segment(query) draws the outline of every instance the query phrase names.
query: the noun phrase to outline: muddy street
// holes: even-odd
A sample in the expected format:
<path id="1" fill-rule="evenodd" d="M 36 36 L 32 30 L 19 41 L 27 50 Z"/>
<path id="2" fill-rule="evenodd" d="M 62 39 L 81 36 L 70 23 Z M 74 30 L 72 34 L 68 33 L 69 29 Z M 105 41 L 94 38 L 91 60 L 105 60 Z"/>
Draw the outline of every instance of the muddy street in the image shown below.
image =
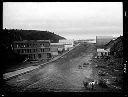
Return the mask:
<path id="1" fill-rule="evenodd" d="M 55 61 L 50 63 L 43 67 L 32 71 L 28 73 L 20 75 L 14 78 L 7 81 L 5 82 L 10 86 L 11 86 L 13 91 L 31 92 L 52 91 L 61 91 L 72 92 L 76 91 L 79 92 L 88 91 L 90 90 L 85 90 L 83 83 L 83 80 L 93 79 L 95 78 L 96 80 L 96 76 L 93 74 L 93 70 L 91 62 L 92 56 L 93 58 L 96 52 L 96 49 L 94 44 L 81 44 L 81 45 L 72 50 L 61 58 Z M 86 63 L 86 64 L 84 67 L 83 64 Z"/>

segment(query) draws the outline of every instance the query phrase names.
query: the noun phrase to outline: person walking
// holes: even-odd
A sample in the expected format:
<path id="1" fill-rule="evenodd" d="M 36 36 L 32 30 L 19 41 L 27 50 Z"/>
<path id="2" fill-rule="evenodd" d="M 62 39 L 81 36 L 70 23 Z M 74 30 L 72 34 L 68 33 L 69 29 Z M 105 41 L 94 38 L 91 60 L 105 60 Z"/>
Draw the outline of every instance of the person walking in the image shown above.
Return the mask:
<path id="1" fill-rule="evenodd" d="M 88 82 L 83 81 L 84 87 L 87 88 L 88 84 Z"/>
<path id="2" fill-rule="evenodd" d="M 96 83 L 92 82 L 91 83 L 91 90 L 94 90 L 94 84 Z"/>

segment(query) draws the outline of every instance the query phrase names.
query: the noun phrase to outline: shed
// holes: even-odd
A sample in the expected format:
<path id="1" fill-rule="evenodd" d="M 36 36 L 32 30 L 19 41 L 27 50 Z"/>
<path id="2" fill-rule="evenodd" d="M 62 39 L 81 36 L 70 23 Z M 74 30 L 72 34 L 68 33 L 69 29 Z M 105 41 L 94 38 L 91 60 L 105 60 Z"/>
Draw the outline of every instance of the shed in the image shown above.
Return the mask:
<path id="1" fill-rule="evenodd" d="M 97 57 L 99 57 L 108 56 L 110 52 L 110 49 L 105 49 L 107 50 L 103 49 L 97 49 Z"/>

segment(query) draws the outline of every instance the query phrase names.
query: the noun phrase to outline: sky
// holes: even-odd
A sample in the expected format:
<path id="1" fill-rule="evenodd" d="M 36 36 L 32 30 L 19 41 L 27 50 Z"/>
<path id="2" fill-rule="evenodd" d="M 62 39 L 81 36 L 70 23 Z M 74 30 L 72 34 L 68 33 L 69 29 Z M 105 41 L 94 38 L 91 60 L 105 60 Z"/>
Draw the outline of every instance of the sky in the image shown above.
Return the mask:
<path id="1" fill-rule="evenodd" d="M 96 36 L 112 36 L 117 37 L 121 35 L 123 35 L 123 13 L 122 2 L 4 2 L 3 5 L 3 28 L 12 29 L 20 29 L 39 30 L 48 31 L 53 32 L 68 39 L 83 39 L 96 38 Z"/>

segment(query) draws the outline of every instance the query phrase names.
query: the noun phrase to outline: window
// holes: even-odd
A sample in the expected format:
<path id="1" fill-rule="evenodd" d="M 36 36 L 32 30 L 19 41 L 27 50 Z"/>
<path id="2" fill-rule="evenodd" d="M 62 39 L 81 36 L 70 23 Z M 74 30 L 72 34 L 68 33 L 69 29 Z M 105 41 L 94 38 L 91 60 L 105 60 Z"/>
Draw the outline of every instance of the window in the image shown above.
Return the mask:
<path id="1" fill-rule="evenodd" d="M 48 49 L 44 48 L 44 52 L 48 51 L 46 50 Z"/>
<path id="2" fill-rule="evenodd" d="M 38 58 L 41 58 L 41 54 L 38 54 Z"/>
<path id="3" fill-rule="evenodd" d="M 33 58 L 35 59 L 35 54 L 33 54 Z"/>
<path id="4" fill-rule="evenodd" d="M 43 46 L 46 47 L 50 46 L 50 44 L 48 43 L 44 43 Z"/>
<path id="5" fill-rule="evenodd" d="M 23 47 L 23 44 L 20 44 L 20 47 Z"/>
<path id="6" fill-rule="evenodd" d="M 20 45 L 16 44 L 16 47 L 19 48 L 19 46 Z"/>
<path id="7" fill-rule="evenodd" d="M 17 50 L 17 53 L 20 53 L 20 50 Z"/>
<path id="8" fill-rule="evenodd" d="M 23 53 L 25 53 L 25 49 L 23 49 Z"/>
<path id="9" fill-rule="evenodd" d="M 47 53 L 47 58 L 51 58 L 51 53 Z"/>
<path id="10" fill-rule="evenodd" d="M 36 49 L 34 49 L 34 52 L 36 52 Z"/>
<path id="11" fill-rule="evenodd" d="M 29 47 L 27 43 L 26 46 L 27 47 Z"/>
<path id="12" fill-rule="evenodd" d="M 35 47 L 35 46 L 34 42 L 32 46 Z"/>
<path id="13" fill-rule="evenodd" d="M 50 51 L 50 48 L 44 48 L 44 52 L 46 52 Z"/>
<path id="14" fill-rule="evenodd" d="M 29 47 L 32 47 L 32 44 L 28 44 Z"/>
<path id="15" fill-rule="evenodd" d="M 31 49 L 32 53 L 34 52 L 34 49 Z"/>
<path id="16" fill-rule="evenodd" d="M 31 53 L 29 57 L 30 57 L 31 60 L 32 58 L 32 54 Z"/>
<path id="17" fill-rule="evenodd" d="M 43 49 L 40 49 L 41 52 L 43 52 Z"/>
<path id="18" fill-rule="evenodd" d="M 24 43 L 23 46 L 24 47 L 26 47 Z"/>

